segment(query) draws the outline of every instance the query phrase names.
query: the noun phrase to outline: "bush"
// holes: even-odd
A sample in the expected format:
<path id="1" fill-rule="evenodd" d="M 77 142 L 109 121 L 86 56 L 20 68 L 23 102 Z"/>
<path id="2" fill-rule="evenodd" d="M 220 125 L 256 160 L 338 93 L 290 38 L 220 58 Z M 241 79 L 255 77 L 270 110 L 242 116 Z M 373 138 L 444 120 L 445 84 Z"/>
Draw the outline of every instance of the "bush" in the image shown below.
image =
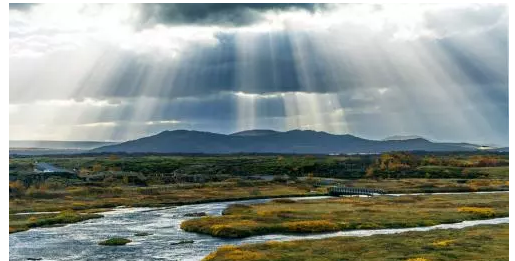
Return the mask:
<path id="1" fill-rule="evenodd" d="M 145 232 L 138 232 L 133 235 L 135 236 L 148 236 L 153 234 L 146 232 Z"/>
<path id="2" fill-rule="evenodd" d="M 280 199 L 275 199 L 271 201 L 274 203 L 281 203 L 283 204 L 296 203 L 296 201 L 292 199 L 286 198 L 278 198 Z"/>
<path id="3" fill-rule="evenodd" d="M 101 245 L 110 246 L 115 246 L 124 245 L 133 241 L 130 240 L 125 238 L 110 238 L 110 239 L 103 241 L 102 241 L 97 244 Z"/>

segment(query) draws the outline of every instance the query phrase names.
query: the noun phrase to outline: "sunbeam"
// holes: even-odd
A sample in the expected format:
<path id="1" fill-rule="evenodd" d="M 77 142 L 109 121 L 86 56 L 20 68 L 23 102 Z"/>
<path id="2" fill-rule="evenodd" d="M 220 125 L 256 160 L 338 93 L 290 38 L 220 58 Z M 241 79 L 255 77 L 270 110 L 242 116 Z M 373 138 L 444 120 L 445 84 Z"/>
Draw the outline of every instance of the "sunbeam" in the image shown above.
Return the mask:
<path id="1" fill-rule="evenodd" d="M 251 129 L 270 129 L 283 130 L 306 129 L 338 134 L 350 134 L 377 139 L 395 135 L 420 135 L 434 140 L 505 144 L 508 140 L 508 14 L 506 5 L 366 5 L 327 4 L 289 8 L 247 7 L 246 16 L 230 11 L 196 14 L 157 4 L 150 9 L 144 4 L 87 4 L 81 5 L 37 4 L 24 9 L 11 8 L 9 17 L 10 75 L 10 139 L 111 140 L 129 140 L 166 130 L 183 128 L 226 133 Z"/>

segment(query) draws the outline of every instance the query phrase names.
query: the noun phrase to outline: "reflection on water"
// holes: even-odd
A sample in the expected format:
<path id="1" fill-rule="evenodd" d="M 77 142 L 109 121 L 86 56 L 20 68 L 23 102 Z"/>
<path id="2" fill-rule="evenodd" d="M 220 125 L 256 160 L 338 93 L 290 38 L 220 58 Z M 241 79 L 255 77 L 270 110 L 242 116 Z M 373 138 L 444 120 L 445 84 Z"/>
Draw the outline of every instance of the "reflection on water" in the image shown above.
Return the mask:
<path id="1" fill-rule="evenodd" d="M 259 236 L 242 239 L 221 239 L 208 236 L 185 232 L 180 229 L 181 222 L 187 219 L 183 214 L 195 212 L 205 212 L 211 215 L 218 215 L 232 202 L 211 203 L 162 208 L 118 208 L 112 211 L 104 213 L 105 217 L 59 227 L 47 228 L 38 228 L 9 235 L 9 242 L 10 260 L 27 260 L 27 258 L 42 258 L 42 260 L 199 260 L 221 245 L 226 244 L 257 243 L 272 240 L 288 240 L 322 238 L 336 236 L 366 236 L 376 234 L 388 234 L 409 231 L 424 231 L 434 229 L 442 229 L 461 228 L 481 224 L 489 224 L 508 223 L 510 218 L 503 218 L 475 221 L 467 221 L 459 223 L 417 228 L 369 230 L 360 230 L 311 235 L 271 235 Z M 98 246 L 98 242 L 113 236 L 130 238 L 133 242 L 121 247 Z M 251 204 L 266 202 L 266 199 L 255 200 L 237 201 L 238 203 Z M 194 240 L 194 244 L 171 244 L 182 240 Z M 138 232 L 147 232 L 153 235 L 138 237 L 133 235 Z"/>

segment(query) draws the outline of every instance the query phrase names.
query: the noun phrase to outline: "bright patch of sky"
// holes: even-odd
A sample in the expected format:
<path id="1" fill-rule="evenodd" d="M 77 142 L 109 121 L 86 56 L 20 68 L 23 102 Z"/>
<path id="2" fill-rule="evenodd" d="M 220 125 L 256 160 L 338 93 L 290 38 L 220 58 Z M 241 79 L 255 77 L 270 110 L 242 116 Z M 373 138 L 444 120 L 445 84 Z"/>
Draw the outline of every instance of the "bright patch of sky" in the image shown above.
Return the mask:
<path id="1" fill-rule="evenodd" d="M 170 129 L 190 129 L 228 133 L 249 129 L 310 129 L 377 139 L 395 135 L 420 135 L 434 140 L 508 144 L 508 8 L 504 5 L 437 5 L 405 4 L 401 5 L 307 4 L 210 4 L 199 6 L 192 4 L 34 4 L 30 5 L 10 5 L 9 27 L 10 65 L 10 139 L 49 140 L 128 140 Z"/>

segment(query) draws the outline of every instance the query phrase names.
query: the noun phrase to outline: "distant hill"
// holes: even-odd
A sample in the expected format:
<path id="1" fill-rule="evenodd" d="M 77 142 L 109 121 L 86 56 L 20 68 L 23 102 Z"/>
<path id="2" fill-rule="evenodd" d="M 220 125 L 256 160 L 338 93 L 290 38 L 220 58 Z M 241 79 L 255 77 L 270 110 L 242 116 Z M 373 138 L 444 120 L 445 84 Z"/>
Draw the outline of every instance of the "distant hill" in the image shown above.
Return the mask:
<path id="1" fill-rule="evenodd" d="M 476 150 L 480 146 L 463 143 L 435 143 L 422 138 L 416 138 L 404 140 L 369 140 L 350 135 L 335 135 L 327 133 L 308 130 L 294 130 L 283 132 L 268 130 L 249 130 L 228 135 L 206 132 L 181 130 L 165 131 L 155 135 L 113 145 L 105 146 L 90 150 L 90 152 L 162 153 L 197 153 L 216 154 L 239 153 L 265 153 L 320 154 L 367 153 L 378 153 L 390 151 L 471 151 Z"/>

